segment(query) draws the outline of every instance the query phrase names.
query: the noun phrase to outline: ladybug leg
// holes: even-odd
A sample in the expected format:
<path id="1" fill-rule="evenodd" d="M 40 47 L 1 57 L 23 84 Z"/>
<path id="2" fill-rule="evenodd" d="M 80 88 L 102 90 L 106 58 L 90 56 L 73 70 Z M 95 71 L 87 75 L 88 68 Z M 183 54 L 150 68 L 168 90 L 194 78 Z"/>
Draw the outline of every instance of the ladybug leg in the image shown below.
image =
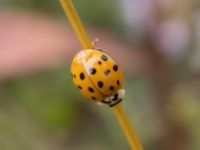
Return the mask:
<path id="1" fill-rule="evenodd" d="M 108 97 L 107 97 L 103 100 L 100 102 L 108 105 L 112 102 L 112 96 Z"/>
<path id="2" fill-rule="evenodd" d="M 96 103 L 100 106 L 102 106 L 104 103 L 100 101 L 101 102 L 98 102 Z"/>
<path id="3" fill-rule="evenodd" d="M 106 98 L 100 102 L 100 105 L 105 104 L 110 105 L 108 106 L 112 107 L 121 102 L 122 101 L 125 94 L 125 90 L 123 89 L 120 90 L 113 95 L 111 96 Z"/>
<path id="4" fill-rule="evenodd" d="M 125 89 L 121 89 L 118 91 L 118 95 L 119 99 L 123 99 L 123 97 L 124 97 L 126 92 Z"/>
<path id="5" fill-rule="evenodd" d="M 111 97 L 113 96 L 109 97 L 108 97 L 103 100 L 99 102 L 97 102 L 98 105 L 102 105 L 105 104 L 109 105 L 111 103 L 112 99 Z"/>

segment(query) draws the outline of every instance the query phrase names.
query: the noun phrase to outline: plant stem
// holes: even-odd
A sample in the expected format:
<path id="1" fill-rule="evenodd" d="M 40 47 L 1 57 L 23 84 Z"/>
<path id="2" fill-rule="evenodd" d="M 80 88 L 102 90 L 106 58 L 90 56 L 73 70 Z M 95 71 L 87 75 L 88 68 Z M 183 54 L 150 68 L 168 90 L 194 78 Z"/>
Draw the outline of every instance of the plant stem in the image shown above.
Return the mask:
<path id="1" fill-rule="evenodd" d="M 88 49 L 93 48 L 92 43 L 90 40 L 90 39 L 87 33 L 84 28 L 84 27 L 76 10 L 71 0 L 60 0 L 60 2 L 65 12 L 65 13 L 68 17 L 69 21 L 75 32 L 83 48 L 84 49 Z"/>
<path id="2" fill-rule="evenodd" d="M 80 42 L 83 48 L 84 49 L 88 49 L 93 48 L 92 43 L 86 31 L 74 6 L 71 0 L 60 0 L 60 2 L 65 12 L 68 17 L 71 24 Z M 134 133 L 130 123 L 124 111 L 121 103 L 113 107 L 113 111 L 114 111 L 117 118 L 125 134 L 132 149 L 133 150 L 143 150 L 143 149 L 138 139 L 137 138 L 135 133 Z"/>
<path id="3" fill-rule="evenodd" d="M 118 104 L 112 108 L 114 112 L 116 117 L 117 117 L 119 124 L 120 122 L 121 127 L 123 130 L 126 136 L 132 150 L 143 150 L 142 146 L 139 141 L 129 121 L 127 116 L 121 103 L 119 104 Z"/>

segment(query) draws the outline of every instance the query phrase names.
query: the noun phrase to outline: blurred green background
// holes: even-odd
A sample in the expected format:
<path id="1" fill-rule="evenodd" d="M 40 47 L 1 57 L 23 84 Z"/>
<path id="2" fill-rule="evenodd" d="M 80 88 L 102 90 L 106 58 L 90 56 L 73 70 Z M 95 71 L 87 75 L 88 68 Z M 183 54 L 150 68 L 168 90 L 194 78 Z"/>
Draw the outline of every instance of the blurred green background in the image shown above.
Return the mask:
<path id="1" fill-rule="evenodd" d="M 95 36 L 101 35 L 102 42 L 106 37 L 105 45 L 111 45 L 111 48 L 117 47 L 122 50 L 116 50 L 109 51 L 123 64 L 126 80 L 125 88 L 127 92 L 124 104 L 129 117 L 134 126 L 143 145 L 146 150 L 196 150 L 200 149 L 200 122 L 199 118 L 200 112 L 200 64 L 199 60 L 200 54 L 200 7 L 198 0 L 167 0 L 163 1 L 155 0 L 103 0 L 99 1 L 89 0 L 73 0 L 80 15 L 90 32 Z M 67 53 L 65 61 L 61 55 L 55 58 L 63 61 L 56 65 L 53 64 L 54 60 L 47 61 L 50 66 L 41 68 L 27 63 L 25 69 L 16 70 L 25 64 L 23 62 L 11 65 L 13 60 L 18 59 L 12 51 L 23 45 L 18 44 L 16 47 L 6 48 L 5 44 L 7 39 L 10 46 L 15 41 L 9 36 L 16 34 L 17 39 L 21 37 L 19 27 L 12 22 L 18 22 L 19 16 L 27 15 L 24 20 L 30 16 L 30 20 L 37 21 L 37 17 L 41 20 L 40 16 L 47 18 L 56 23 L 58 22 L 67 27 L 66 19 L 58 1 L 56 0 L 49 1 L 45 0 L 0 0 L 0 96 L 0 150 L 97 150 L 128 150 L 129 146 L 111 110 L 104 106 L 99 106 L 94 103 L 86 101 L 79 92 L 73 85 L 70 76 L 70 61 L 75 52 Z M 69 51 L 67 46 L 71 45 L 72 50 L 80 48 L 79 44 L 72 32 L 65 41 L 72 39 L 75 43 L 66 43 L 66 50 Z M 20 60 L 27 59 L 33 59 L 39 66 L 44 62 L 30 55 L 25 56 L 21 55 Z M 57 28 L 61 27 L 55 25 L 55 32 L 51 32 L 53 37 L 58 38 L 56 33 L 61 31 Z M 25 47 L 25 51 L 35 51 L 31 47 Z M 25 34 L 25 38 L 31 38 L 31 32 Z M 6 51 L 11 56 L 12 60 L 7 60 Z M 6 65 L 10 65 L 12 71 L 9 72 Z M 51 58 L 57 54 L 55 48 Z M 19 12 L 18 18 L 11 18 Z M 46 47 L 46 54 L 51 54 Z M 38 56 L 43 52 L 38 49 Z M 46 61 L 46 56 L 39 58 Z M 34 19 L 31 18 L 33 14 L 37 14 Z M 46 23 L 44 28 L 51 26 Z M 50 45 L 48 42 L 43 45 Z M 52 40 L 51 43 L 58 42 Z M 20 51 L 20 55 L 24 53 Z M 1 61 L 4 57 L 5 61 Z"/>

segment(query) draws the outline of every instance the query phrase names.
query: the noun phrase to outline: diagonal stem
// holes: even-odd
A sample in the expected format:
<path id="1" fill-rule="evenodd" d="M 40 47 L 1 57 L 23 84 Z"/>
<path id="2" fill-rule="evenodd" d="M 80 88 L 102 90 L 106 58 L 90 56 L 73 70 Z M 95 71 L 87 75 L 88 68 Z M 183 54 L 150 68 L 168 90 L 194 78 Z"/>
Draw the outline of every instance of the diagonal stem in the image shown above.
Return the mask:
<path id="1" fill-rule="evenodd" d="M 71 0 L 60 0 L 60 2 L 68 18 L 70 23 L 71 23 L 71 25 L 77 36 L 83 48 L 84 49 L 88 49 L 93 48 L 92 43 L 90 40 L 90 39 L 87 33 L 84 28 L 84 27 L 76 10 Z"/>
<path id="2" fill-rule="evenodd" d="M 113 107 L 113 110 L 121 126 L 121 127 L 123 130 L 126 136 L 132 150 L 143 150 L 142 146 L 139 141 L 131 125 L 125 112 L 121 103 Z"/>
<path id="3" fill-rule="evenodd" d="M 68 17 L 71 24 L 80 42 L 84 50 L 85 49 L 93 48 L 92 43 L 87 33 L 84 28 L 84 27 L 76 10 L 71 0 L 60 0 L 60 2 L 65 12 Z M 143 149 L 138 139 L 137 138 L 135 133 L 134 133 L 130 123 L 124 111 L 121 103 L 113 107 L 113 111 L 114 111 L 117 118 L 127 138 L 132 150 L 143 150 Z"/>

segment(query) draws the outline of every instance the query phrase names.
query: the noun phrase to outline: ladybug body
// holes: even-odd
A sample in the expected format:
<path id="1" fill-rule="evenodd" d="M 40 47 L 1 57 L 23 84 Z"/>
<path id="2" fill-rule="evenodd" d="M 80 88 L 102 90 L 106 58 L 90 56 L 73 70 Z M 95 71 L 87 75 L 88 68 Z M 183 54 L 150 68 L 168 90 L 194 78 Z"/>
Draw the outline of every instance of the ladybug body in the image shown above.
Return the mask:
<path id="1" fill-rule="evenodd" d="M 115 61 L 104 52 L 99 50 L 93 49 L 87 49 L 79 52 L 74 58 L 71 65 L 71 71 L 74 84 L 78 87 L 81 92 L 87 99 L 99 101 L 106 103 L 105 99 L 113 96 L 120 90 L 124 82 L 123 75 L 123 74 L 120 68 Z"/>

